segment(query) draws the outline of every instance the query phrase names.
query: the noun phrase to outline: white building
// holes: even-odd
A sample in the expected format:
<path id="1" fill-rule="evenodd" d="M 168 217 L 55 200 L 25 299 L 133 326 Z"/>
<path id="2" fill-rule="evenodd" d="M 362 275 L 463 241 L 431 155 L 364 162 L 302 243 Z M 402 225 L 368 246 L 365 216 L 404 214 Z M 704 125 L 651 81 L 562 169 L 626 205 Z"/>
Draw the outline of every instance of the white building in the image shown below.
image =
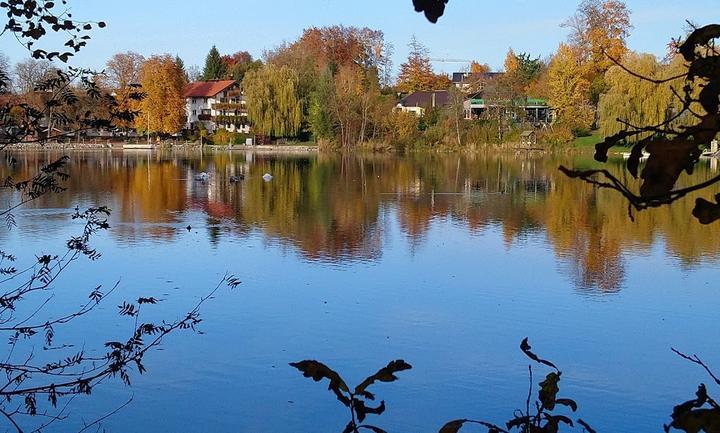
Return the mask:
<path id="1" fill-rule="evenodd" d="M 416 116 L 421 117 L 425 115 L 426 110 L 430 110 L 446 106 L 449 104 L 449 92 L 446 90 L 439 90 L 437 91 L 418 91 L 408 95 L 401 100 L 396 106 L 396 110 L 408 113 L 414 113 Z"/>
<path id="2" fill-rule="evenodd" d="M 195 129 L 201 124 L 212 133 L 219 129 L 224 129 L 231 132 L 249 133 L 250 129 L 247 118 L 246 103 L 240 84 L 233 80 L 214 80 L 209 81 L 190 83 L 185 90 L 187 122 L 187 129 Z"/>

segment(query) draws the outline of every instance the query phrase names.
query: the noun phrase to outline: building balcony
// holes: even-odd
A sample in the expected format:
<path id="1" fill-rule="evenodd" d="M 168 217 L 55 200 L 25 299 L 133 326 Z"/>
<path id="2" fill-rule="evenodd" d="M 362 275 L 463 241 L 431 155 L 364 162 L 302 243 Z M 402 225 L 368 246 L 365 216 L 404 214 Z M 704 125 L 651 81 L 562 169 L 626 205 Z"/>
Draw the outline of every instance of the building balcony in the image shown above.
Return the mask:
<path id="1" fill-rule="evenodd" d="M 221 115 L 219 116 L 213 116 L 212 121 L 219 124 L 228 124 L 243 125 L 247 124 L 247 116 L 235 116 Z"/>
<path id="2" fill-rule="evenodd" d="M 199 114 L 198 116 L 198 120 L 201 121 L 209 121 L 213 120 L 211 115 L 209 114 Z"/>
<path id="3" fill-rule="evenodd" d="M 239 110 L 245 107 L 241 103 L 221 102 L 219 103 L 212 104 L 211 108 L 218 111 L 223 110 Z"/>

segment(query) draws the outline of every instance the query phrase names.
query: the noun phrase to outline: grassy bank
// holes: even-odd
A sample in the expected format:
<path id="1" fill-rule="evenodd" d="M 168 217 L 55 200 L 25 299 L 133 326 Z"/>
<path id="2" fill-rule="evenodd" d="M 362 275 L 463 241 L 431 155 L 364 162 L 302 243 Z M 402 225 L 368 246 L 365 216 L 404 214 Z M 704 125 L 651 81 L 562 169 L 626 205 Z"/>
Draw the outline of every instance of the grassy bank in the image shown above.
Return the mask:
<path id="1" fill-rule="evenodd" d="M 596 145 L 603 141 L 604 137 L 596 131 L 591 135 L 583 137 L 578 137 L 568 145 L 572 148 L 583 150 L 582 149 L 594 150 Z M 610 148 L 610 152 L 620 152 L 620 153 L 629 151 L 629 148 L 622 146 L 614 146 Z"/>

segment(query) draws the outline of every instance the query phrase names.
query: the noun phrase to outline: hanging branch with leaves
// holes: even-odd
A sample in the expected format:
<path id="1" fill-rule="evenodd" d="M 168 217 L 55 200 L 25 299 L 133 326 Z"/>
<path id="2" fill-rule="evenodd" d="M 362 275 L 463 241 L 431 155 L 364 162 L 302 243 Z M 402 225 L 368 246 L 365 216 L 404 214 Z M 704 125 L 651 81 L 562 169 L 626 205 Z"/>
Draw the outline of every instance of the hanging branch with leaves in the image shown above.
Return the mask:
<path id="1" fill-rule="evenodd" d="M 720 182 L 720 175 L 684 189 L 673 189 L 683 171 L 691 174 L 702 153 L 702 147 L 711 143 L 720 132 L 720 55 L 715 44 L 720 37 L 720 25 L 715 24 L 694 29 L 684 41 L 676 41 L 677 53 L 684 59 L 687 72 L 681 77 L 674 77 L 664 80 L 658 80 L 633 74 L 637 77 L 659 85 L 682 80 L 682 88 L 678 89 L 675 83 L 671 87 L 681 107 L 668 119 L 656 125 L 633 125 L 618 118 L 625 126 L 625 130 L 607 138 L 596 146 L 595 160 L 607 163 L 609 149 L 634 137 L 645 136 L 634 144 L 627 162 L 627 170 L 635 178 L 640 177 L 643 181 L 639 192 L 635 192 L 607 170 L 573 170 L 560 166 L 561 171 L 571 178 L 577 178 L 599 187 L 617 191 L 627 198 L 630 209 L 641 210 L 669 204 L 693 192 L 701 190 Z M 699 197 L 692 214 L 704 225 L 720 219 L 720 195 L 715 204 Z M 648 155 L 647 161 L 641 171 L 641 160 Z M 618 59 L 611 59 L 617 64 L 623 67 Z"/>
<path id="2" fill-rule="evenodd" d="M 567 416 L 556 413 L 557 407 L 566 407 L 573 412 L 577 412 L 577 403 L 571 399 L 558 397 L 560 380 L 562 373 L 555 364 L 536 355 L 533 351 L 526 337 L 521 343 L 520 349 L 529 359 L 552 370 L 539 385 L 538 395 L 534 405 L 531 405 L 532 395 L 534 386 L 532 365 L 529 365 L 530 389 L 529 387 L 525 408 L 516 410 L 513 418 L 506 422 L 504 427 L 489 422 L 469 419 L 461 419 L 448 422 L 440 429 L 439 433 L 458 433 L 465 425 L 472 424 L 479 425 L 487 429 L 488 433 L 508 433 L 514 430 L 523 433 L 558 433 L 562 426 L 572 428 L 575 424 L 572 419 Z M 583 419 L 577 419 L 577 423 L 586 433 L 596 433 Z"/>

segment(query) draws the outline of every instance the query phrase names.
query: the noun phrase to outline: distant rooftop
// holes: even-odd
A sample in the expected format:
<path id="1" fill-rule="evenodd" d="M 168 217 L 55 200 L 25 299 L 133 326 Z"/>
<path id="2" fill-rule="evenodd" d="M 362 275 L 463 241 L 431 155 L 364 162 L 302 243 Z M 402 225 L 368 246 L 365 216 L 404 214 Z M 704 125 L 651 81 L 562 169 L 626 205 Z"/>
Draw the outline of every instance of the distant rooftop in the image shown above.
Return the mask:
<path id="1" fill-rule="evenodd" d="M 188 98 L 199 97 L 213 97 L 235 84 L 237 82 L 233 80 L 214 80 L 210 81 L 203 81 L 191 83 L 187 86 L 184 93 L 184 97 Z"/>
<path id="2" fill-rule="evenodd" d="M 447 105 L 449 101 L 449 92 L 446 90 L 441 90 L 439 91 L 421 91 L 415 92 L 403 98 L 400 102 L 401 105 L 405 107 L 433 107 L 433 96 L 434 98 L 434 106 L 438 107 Z"/>

